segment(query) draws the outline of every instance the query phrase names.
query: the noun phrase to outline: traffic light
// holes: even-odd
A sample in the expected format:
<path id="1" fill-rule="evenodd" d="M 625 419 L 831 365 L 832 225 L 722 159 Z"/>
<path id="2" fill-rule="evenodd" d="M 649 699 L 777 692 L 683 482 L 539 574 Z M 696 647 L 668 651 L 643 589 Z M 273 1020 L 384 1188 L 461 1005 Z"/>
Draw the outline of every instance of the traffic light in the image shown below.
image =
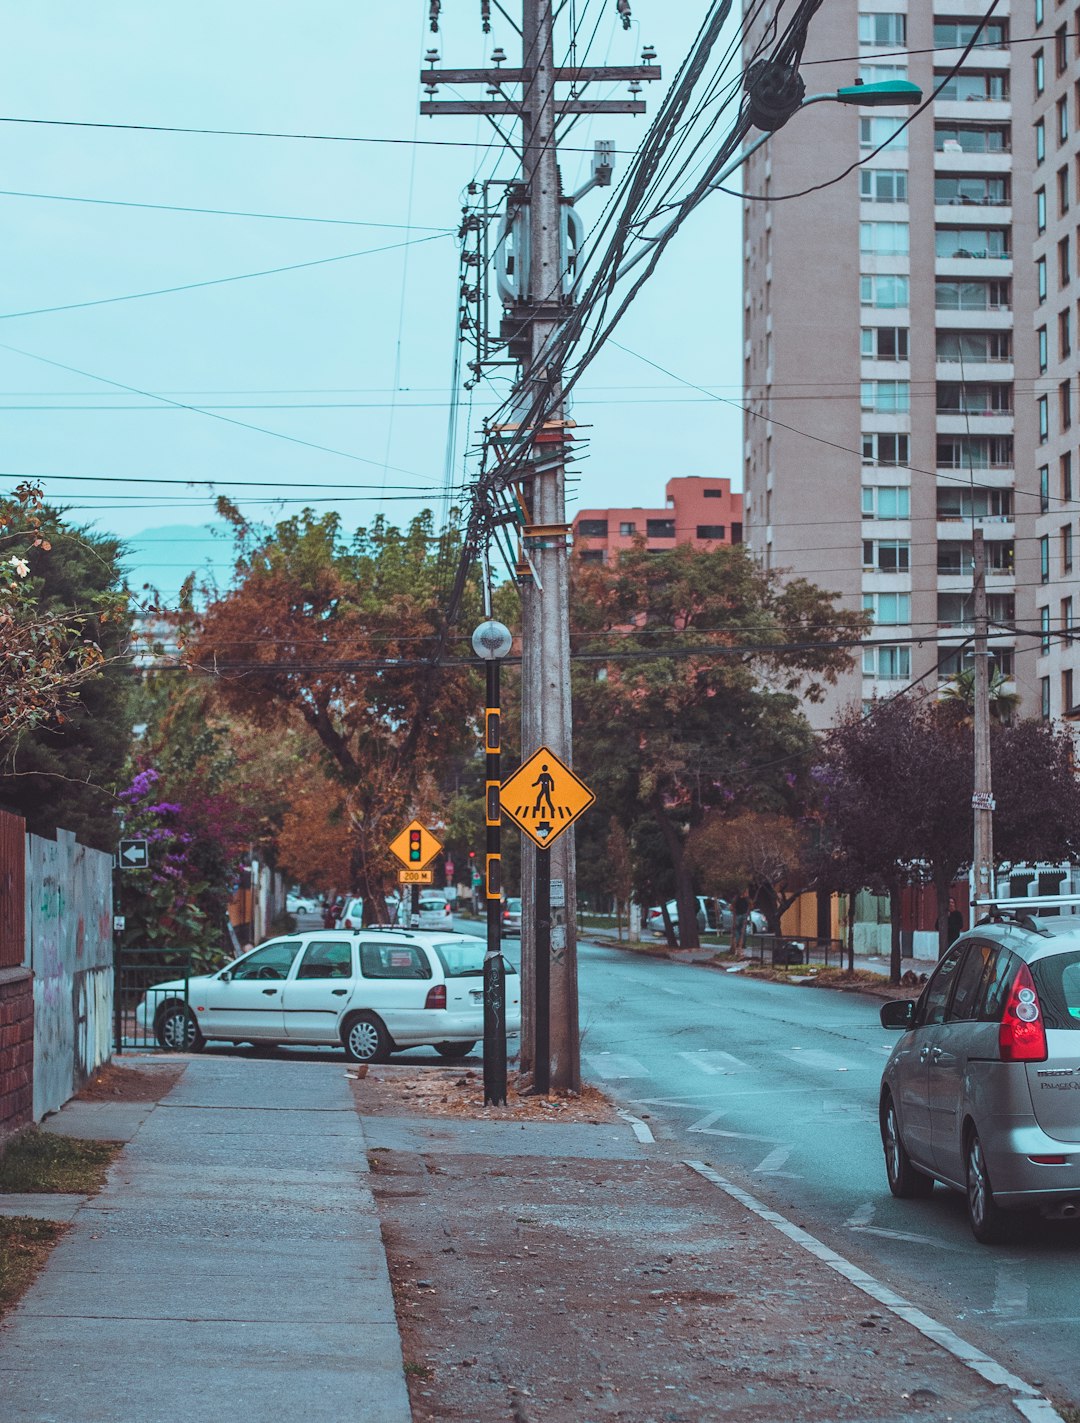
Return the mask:
<path id="1" fill-rule="evenodd" d="M 422 859 L 421 842 L 421 833 L 420 829 L 410 829 L 409 834 L 409 848 L 408 853 L 410 862 L 419 865 Z"/>

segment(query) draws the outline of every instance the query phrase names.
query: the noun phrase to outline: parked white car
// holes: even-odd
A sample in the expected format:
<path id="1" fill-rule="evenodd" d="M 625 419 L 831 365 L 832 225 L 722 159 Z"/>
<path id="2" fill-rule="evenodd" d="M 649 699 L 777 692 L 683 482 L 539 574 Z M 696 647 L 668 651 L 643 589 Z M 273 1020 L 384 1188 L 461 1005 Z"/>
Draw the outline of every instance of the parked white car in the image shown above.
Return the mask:
<path id="1" fill-rule="evenodd" d="M 320 907 L 319 900 L 297 893 L 289 892 L 286 898 L 286 911 L 291 914 L 304 913 L 313 913 L 318 911 Z"/>
<path id="2" fill-rule="evenodd" d="M 707 930 L 731 933 L 733 925 L 733 911 L 728 901 L 697 896 L 697 920 L 700 933 Z M 647 917 L 647 928 L 659 937 L 666 937 L 662 909 L 657 907 L 649 909 Z M 768 928 L 766 916 L 759 910 L 752 909 L 748 917 L 748 931 L 752 933 L 766 933 Z M 678 930 L 679 917 L 677 901 L 673 899 L 666 904 L 674 930 Z"/>
<path id="3" fill-rule="evenodd" d="M 399 1049 L 429 1044 L 446 1059 L 464 1058 L 483 1035 L 483 939 L 446 932 L 424 932 L 387 928 L 361 931 L 313 930 L 271 940 L 213 974 L 166 982 L 150 988 L 135 1013 L 142 1031 L 153 1031 L 160 1046 L 166 1050 L 199 1051 L 210 1041 L 342 1046 L 353 1062 L 380 1062 Z M 520 991 L 516 970 L 506 962 L 506 1020 L 509 1033 L 520 1031 Z"/>

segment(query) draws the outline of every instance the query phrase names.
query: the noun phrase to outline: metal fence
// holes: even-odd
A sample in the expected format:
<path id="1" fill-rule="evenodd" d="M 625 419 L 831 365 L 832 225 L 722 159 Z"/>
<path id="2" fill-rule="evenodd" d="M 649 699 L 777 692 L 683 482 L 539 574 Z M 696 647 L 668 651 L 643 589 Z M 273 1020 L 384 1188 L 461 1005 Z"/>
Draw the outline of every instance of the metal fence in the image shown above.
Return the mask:
<path id="1" fill-rule="evenodd" d="M 164 1031 L 162 1019 L 170 1005 L 182 1004 L 183 1016 L 188 1016 L 189 982 L 192 976 L 212 971 L 227 959 L 224 954 L 212 961 L 205 951 L 192 948 L 175 948 L 128 946 L 116 950 L 116 975 L 114 999 L 114 1038 L 117 1051 L 165 1048 L 175 1050 L 183 1046 L 173 1031 L 171 1036 Z"/>
<path id="2" fill-rule="evenodd" d="M 846 948 L 842 941 L 838 939 L 788 935 L 748 934 L 746 941 L 746 954 L 758 963 L 781 967 L 814 964 L 842 967 L 846 965 Z"/>

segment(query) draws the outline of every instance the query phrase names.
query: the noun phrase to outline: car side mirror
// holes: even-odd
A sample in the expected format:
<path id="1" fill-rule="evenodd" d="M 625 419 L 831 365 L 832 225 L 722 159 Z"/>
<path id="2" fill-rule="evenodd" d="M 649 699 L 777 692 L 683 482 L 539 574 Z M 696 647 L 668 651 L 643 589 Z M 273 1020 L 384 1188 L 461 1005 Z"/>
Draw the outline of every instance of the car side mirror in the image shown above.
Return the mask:
<path id="1" fill-rule="evenodd" d="M 880 1020 L 883 1027 L 890 1029 L 908 1029 L 913 1025 L 916 1004 L 914 1000 L 893 1000 L 883 1004 L 880 1010 Z"/>
<path id="2" fill-rule="evenodd" d="M 221 972 L 219 976 L 220 981 L 225 982 L 230 982 L 232 979 L 232 972 L 227 969 Z"/>

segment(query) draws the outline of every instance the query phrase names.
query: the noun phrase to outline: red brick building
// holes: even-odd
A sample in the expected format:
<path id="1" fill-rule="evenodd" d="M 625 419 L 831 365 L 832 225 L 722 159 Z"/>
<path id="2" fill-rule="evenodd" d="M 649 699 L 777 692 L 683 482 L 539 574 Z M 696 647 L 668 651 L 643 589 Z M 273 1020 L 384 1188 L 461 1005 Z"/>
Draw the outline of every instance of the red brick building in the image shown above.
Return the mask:
<path id="1" fill-rule="evenodd" d="M 21 817 L 0 811 L 0 1140 L 7 1133 L 30 1122 L 32 1118 L 34 1047 L 34 1017 L 33 976 L 25 961 L 25 824 Z"/>
<path id="2" fill-rule="evenodd" d="M 584 559 L 607 562 L 620 549 L 631 547 L 636 537 L 643 536 L 649 551 L 663 551 L 685 542 L 703 548 L 742 542 L 743 522 L 742 494 L 732 492 L 730 479 L 693 476 L 670 478 L 665 487 L 665 506 L 658 508 L 636 508 L 582 509 L 573 520 L 574 544 Z"/>

